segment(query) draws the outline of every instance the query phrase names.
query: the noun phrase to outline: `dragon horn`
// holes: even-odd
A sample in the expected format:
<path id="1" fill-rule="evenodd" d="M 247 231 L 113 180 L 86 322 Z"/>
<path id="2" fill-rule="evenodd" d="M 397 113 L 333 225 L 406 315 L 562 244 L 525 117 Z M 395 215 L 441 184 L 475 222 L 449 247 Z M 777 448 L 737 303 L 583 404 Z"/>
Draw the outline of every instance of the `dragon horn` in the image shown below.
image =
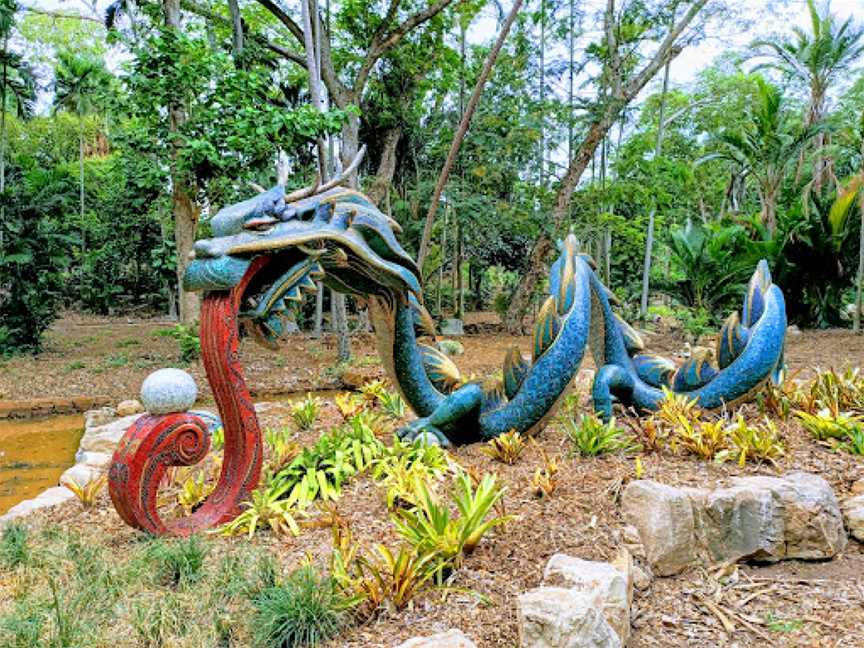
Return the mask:
<path id="1" fill-rule="evenodd" d="M 287 203 L 303 199 L 328 190 L 337 186 L 347 179 L 358 167 L 364 156 L 366 151 L 365 144 L 358 152 L 351 164 L 343 170 L 343 172 L 336 177 L 321 185 L 321 178 L 318 174 L 314 183 L 308 187 L 298 190 L 286 195 L 284 200 Z"/>
<path id="2" fill-rule="evenodd" d="M 252 181 L 249 181 L 249 186 L 259 193 L 265 193 L 266 189 L 262 186 Z"/>

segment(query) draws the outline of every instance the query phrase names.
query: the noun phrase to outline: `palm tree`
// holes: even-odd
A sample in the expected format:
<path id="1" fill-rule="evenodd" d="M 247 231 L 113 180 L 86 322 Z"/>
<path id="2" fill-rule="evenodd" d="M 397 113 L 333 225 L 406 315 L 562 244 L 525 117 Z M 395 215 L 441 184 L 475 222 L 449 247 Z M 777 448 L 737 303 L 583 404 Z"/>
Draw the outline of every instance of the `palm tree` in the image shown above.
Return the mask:
<path id="1" fill-rule="evenodd" d="M 0 196 L 5 192 L 6 176 L 7 110 L 12 110 L 21 118 L 27 117 L 31 114 L 36 92 L 35 76 L 29 64 L 18 54 L 9 50 L 9 42 L 14 25 L 17 6 L 14 0 L 0 0 L 0 40 L 2 40 L 2 51 L 0 51 Z M 0 204 L 0 221 L 5 217 L 5 207 Z M 0 246 L 4 243 L 0 233 Z"/>
<path id="2" fill-rule="evenodd" d="M 718 151 L 702 158 L 699 162 L 715 159 L 725 159 L 734 164 L 740 176 L 753 178 L 757 185 L 761 207 L 761 221 L 772 236 L 776 233 L 777 226 L 776 209 L 779 193 L 790 166 L 813 136 L 821 130 L 821 125 L 801 126 L 786 107 L 781 90 L 757 76 L 757 90 L 754 104 L 749 111 L 747 122 L 740 130 L 721 132 L 716 138 Z"/>
<path id="3" fill-rule="evenodd" d="M 824 13 L 820 15 L 813 0 L 807 0 L 811 21 L 810 33 L 798 27 L 793 27 L 793 37 L 788 40 L 760 40 L 753 43 L 756 53 L 769 56 L 774 60 L 756 67 L 777 69 L 789 78 L 795 80 L 809 89 L 809 95 L 804 122 L 806 127 L 811 127 L 823 120 L 827 112 L 827 93 L 836 78 L 850 67 L 853 62 L 864 53 L 864 26 L 855 25 L 851 17 L 841 24 L 830 10 L 830 1 L 825 7 Z M 818 192 L 830 171 L 831 162 L 822 155 L 822 151 L 828 143 L 827 134 L 823 132 L 818 134 L 815 140 L 816 155 L 813 184 Z"/>
<path id="4" fill-rule="evenodd" d="M 55 71 L 55 108 L 63 109 L 76 115 L 79 122 L 79 200 L 81 224 L 83 228 L 85 203 L 84 182 L 84 160 L 85 146 L 84 139 L 85 117 L 93 111 L 95 99 L 101 90 L 108 74 L 101 61 L 92 58 L 82 57 L 66 52 L 59 52 L 58 57 L 58 64 Z M 85 245 L 82 238 L 82 251 Z"/>

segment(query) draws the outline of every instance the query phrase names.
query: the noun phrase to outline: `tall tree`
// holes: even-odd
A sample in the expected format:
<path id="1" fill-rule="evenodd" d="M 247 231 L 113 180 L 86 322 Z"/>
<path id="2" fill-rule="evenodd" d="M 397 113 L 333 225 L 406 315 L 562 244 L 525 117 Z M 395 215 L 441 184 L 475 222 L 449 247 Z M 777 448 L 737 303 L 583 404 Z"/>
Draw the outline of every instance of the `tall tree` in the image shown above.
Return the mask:
<path id="1" fill-rule="evenodd" d="M 652 37 L 650 31 L 627 23 L 633 18 L 625 11 L 619 14 L 614 0 L 607 0 L 603 17 L 603 42 L 593 48 L 599 53 L 602 70 L 600 74 L 598 98 L 589 111 L 588 127 L 558 187 L 548 229 L 535 242 L 528 259 L 526 268 L 512 297 L 504 321 L 505 327 L 512 332 L 521 330 L 523 318 L 535 289 L 545 270 L 547 258 L 554 248 L 553 236 L 563 225 L 568 215 L 570 199 L 585 170 L 594 158 L 595 152 L 623 111 L 668 61 L 676 57 L 690 40 L 694 21 L 708 4 L 708 0 L 694 0 L 680 19 L 671 21 L 671 27 L 665 31 L 658 47 L 642 66 L 637 68 L 638 41 Z M 672 0 L 665 6 L 674 16 L 682 0 Z M 662 24 L 669 24 L 669 20 L 663 20 Z"/>
<path id="2" fill-rule="evenodd" d="M 452 142 L 446 159 L 435 186 L 426 217 L 417 260 L 418 266 L 422 268 L 431 241 L 432 227 L 443 190 L 446 184 L 462 143 L 464 139 L 488 78 L 515 19 L 522 5 L 523 0 L 516 0 L 513 5 L 499 33 L 495 43 L 487 56 L 468 103 L 463 112 L 460 123 Z"/>
<path id="3" fill-rule="evenodd" d="M 793 27 L 793 35 L 791 39 L 758 40 L 753 44 L 757 54 L 769 55 L 774 60 L 757 67 L 774 68 L 808 88 L 809 96 L 805 116 L 805 126 L 810 127 L 823 121 L 828 110 L 827 99 L 829 90 L 838 77 L 852 65 L 864 52 L 864 26 L 855 25 L 851 17 L 841 24 L 830 10 L 830 3 L 826 4 L 824 13 L 820 14 L 813 0 L 806 0 L 810 18 L 810 33 L 798 27 Z M 828 144 L 826 132 L 820 132 L 813 141 L 815 151 L 813 185 L 817 192 L 833 174 L 831 161 L 824 153 L 824 148 Z"/>

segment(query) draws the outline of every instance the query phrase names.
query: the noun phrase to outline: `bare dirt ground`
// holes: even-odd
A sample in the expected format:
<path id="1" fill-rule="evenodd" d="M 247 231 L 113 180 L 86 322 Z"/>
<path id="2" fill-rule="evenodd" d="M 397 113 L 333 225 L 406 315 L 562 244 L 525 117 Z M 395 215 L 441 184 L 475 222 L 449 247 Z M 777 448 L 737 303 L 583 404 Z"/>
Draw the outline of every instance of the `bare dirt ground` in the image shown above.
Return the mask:
<path id="1" fill-rule="evenodd" d="M 104 396 L 116 402 L 137 396 L 142 381 L 151 372 L 162 367 L 180 366 L 194 375 L 203 401 L 211 397 L 200 360 L 188 364 L 180 362 L 177 341 L 159 333 L 175 325 L 169 320 L 119 317 L 107 318 L 70 313 L 56 322 L 48 332 L 43 352 L 36 356 L 19 356 L 0 361 L 0 400 L 18 400 L 49 397 Z M 327 333 L 321 340 L 299 334 L 290 337 L 279 352 L 273 352 L 249 342 L 242 344 L 241 351 L 247 382 L 254 395 L 298 392 L 339 386 L 335 338 Z M 864 366 L 864 338 L 846 330 L 806 331 L 788 337 L 786 355 L 789 368 L 804 378 L 816 367 Z M 505 353 L 514 343 L 528 355 L 530 348 L 530 336 L 512 336 L 497 332 L 485 332 L 464 337 L 465 354 L 455 360 L 465 374 L 481 376 L 500 371 Z M 666 331 L 646 334 L 646 343 L 652 351 L 671 357 L 683 351 L 685 340 L 683 333 Z M 371 334 L 357 333 L 352 338 L 355 367 L 377 367 L 379 363 Z M 497 328 L 498 317 L 493 313 L 471 313 L 466 316 L 466 327 L 487 331 Z M 583 373 L 594 369 L 589 353 L 583 364 Z M 700 343 L 711 344 L 711 338 L 704 338 Z"/>
<path id="2" fill-rule="evenodd" d="M 635 477 L 634 458 L 617 454 L 596 458 L 571 457 L 563 430 L 550 424 L 512 467 L 494 462 L 476 445 L 454 449 L 453 458 L 464 466 L 497 473 L 506 485 L 505 507 L 517 519 L 487 537 L 454 575 L 448 589 L 420 596 L 403 613 L 382 613 L 377 620 L 349 631 L 328 646 L 392 647 L 411 637 L 459 627 L 482 648 L 518 646 L 517 595 L 539 584 L 545 564 L 556 551 L 591 560 L 610 560 L 621 546 L 623 523 L 619 500 L 623 487 Z M 790 561 L 771 566 L 743 565 L 729 568 L 707 565 L 672 578 L 655 579 L 647 589 L 635 591 L 631 647 L 678 646 L 784 646 L 848 648 L 864 646 L 864 546 L 851 540 L 844 553 L 828 563 Z M 38 358 L 8 360 L 0 374 L 0 389 L 6 398 L 87 393 L 94 389 L 118 399 L 134 396 L 144 375 L 176 358 L 172 340 L 152 336 L 164 323 L 143 320 L 126 324 L 81 318 L 65 318 L 52 331 L 48 350 Z M 780 474 L 797 469 L 818 473 L 830 483 L 839 498 L 847 496 L 854 481 L 864 478 L 864 459 L 818 446 L 796 422 L 778 423 L 787 451 L 776 465 L 717 465 L 665 451 L 643 455 L 644 478 L 674 484 L 710 487 L 735 474 Z M 300 337 L 287 353 L 277 356 L 246 346 L 249 383 L 259 392 L 273 391 L 291 382 L 326 376 L 335 356 L 331 341 L 313 342 Z M 787 359 L 791 369 L 805 375 L 818 366 L 864 365 L 864 339 L 844 331 L 806 332 L 788 338 Z M 346 484 L 337 507 L 350 524 L 355 537 L 365 544 L 397 542 L 380 489 L 366 476 Z M 35 515 L 34 525 L 73 525 L 94 542 L 122 553 L 139 541 L 140 534 L 122 524 L 104 493 L 96 510 L 84 512 L 75 504 Z M 308 556 L 323 566 L 332 547 L 329 529 L 307 529 L 296 539 L 258 533 L 253 539 L 212 537 L 214 557 L 249 542 L 276 555 L 284 572 L 297 566 Z M 514 342 L 527 350 L 529 339 L 487 334 L 465 337 L 466 354 L 456 360 L 465 373 L 483 374 L 498 370 L 506 348 Z M 528 482 L 542 462 L 541 449 L 560 462 L 558 489 L 550 499 L 535 499 Z M 313 430 L 296 435 L 305 446 L 342 419 L 330 401 Z M 682 337 L 665 333 L 647 338 L 652 348 L 670 356 L 683 347 Z M 287 425 L 288 411 L 277 406 L 262 417 L 264 426 Z M 371 356 L 371 342 L 355 340 L 355 349 L 364 358 Z M 190 366 L 202 390 L 207 385 L 198 364 Z M 123 366 L 111 366 L 107 356 L 127 355 Z M 726 612 L 729 629 L 711 608 Z M 86 369 L 65 369 L 75 362 L 84 363 Z M 123 628 L 118 628 L 118 646 L 135 645 L 120 640 Z"/>

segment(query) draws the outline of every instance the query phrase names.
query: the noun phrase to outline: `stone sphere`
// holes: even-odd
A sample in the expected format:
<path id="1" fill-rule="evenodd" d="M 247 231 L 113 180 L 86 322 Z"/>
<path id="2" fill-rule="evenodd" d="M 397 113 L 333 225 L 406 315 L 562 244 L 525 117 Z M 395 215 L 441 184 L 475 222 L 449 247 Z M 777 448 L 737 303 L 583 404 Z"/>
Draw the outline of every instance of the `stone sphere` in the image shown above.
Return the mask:
<path id="1" fill-rule="evenodd" d="M 185 412 L 194 405 L 197 395 L 197 387 L 191 375 L 185 371 L 174 368 L 164 368 L 151 373 L 143 382 L 140 393 L 142 406 L 151 414 L 158 415 L 179 412 Z"/>

